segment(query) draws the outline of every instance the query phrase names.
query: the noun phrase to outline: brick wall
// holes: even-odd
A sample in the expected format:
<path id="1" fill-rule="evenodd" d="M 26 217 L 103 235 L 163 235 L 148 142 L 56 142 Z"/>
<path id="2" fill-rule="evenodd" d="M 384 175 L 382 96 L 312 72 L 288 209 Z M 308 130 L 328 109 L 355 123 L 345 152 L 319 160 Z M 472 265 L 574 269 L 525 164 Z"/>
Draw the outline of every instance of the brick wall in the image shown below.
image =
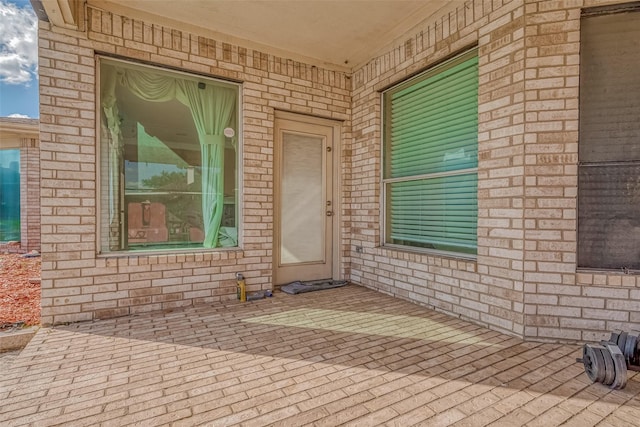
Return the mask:
<path id="1" fill-rule="evenodd" d="M 443 17 L 423 22 L 418 31 L 406 35 L 403 42 L 354 73 L 353 104 L 352 175 L 347 189 L 351 222 L 351 279 L 365 286 L 515 335 L 538 340 L 599 340 L 614 328 L 640 329 L 640 281 L 637 276 L 614 273 L 587 274 L 576 271 L 576 239 L 579 45 L 580 7 L 616 3 L 588 1 L 488 1 L 474 0 Z M 378 92 L 476 43 L 479 50 L 478 260 L 465 260 L 382 248 L 380 171 L 381 163 L 381 98 Z M 355 246 L 363 246 L 363 253 L 355 252 Z"/>
<path id="2" fill-rule="evenodd" d="M 576 1 L 528 2 L 526 6 L 526 50 L 525 187 L 525 257 L 524 262 L 526 321 L 525 336 L 537 339 L 599 340 L 605 336 L 602 331 L 640 329 L 640 278 L 636 275 L 628 275 L 621 273 L 576 273 L 577 229 L 577 180 L 579 108 L 580 22 L 581 7 L 597 6 L 621 2 L 588 0 L 584 2 Z"/>
<path id="3" fill-rule="evenodd" d="M 637 276 L 612 273 L 585 273 L 576 271 L 576 207 L 578 123 L 579 19 L 581 7 L 613 3 L 589 1 L 471 0 L 445 16 L 426 20 L 397 44 L 350 75 L 319 68 L 152 24 L 88 8 L 86 34 L 55 30 L 42 22 L 40 35 L 42 174 L 43 320 L 45 324 L 113 316 L 233 298 L 235 271 L 244 271 L 251 289 L 270 288 L 273 204 L 273 121 L 276 108 L 343 120 L 341 246 L 345 279 L 514 335 L 537 340 L 599 340 L 613 328 L 640 329 L 640 281 Z M 96 178 L 95 55 L 97 51 L 243 82 L 243 249 L 175 255 L 96 257 Z M 478 259 L 462 259 L 386 248 L 381 239 L 381 90 L 474 45 L 479 55 Z"/>
<path id="4" fill-rule="evenodd" d="M 348 139 L 350 112 L 350 81 L 346 74 L 296 62 L 254 50 L 247 49 L 154 24 L 119 16 L 88 7 L 86 32 L 74 32 L 52 28 L 46 23 L 40 22 L 40 80 L 42 247 L 42 324 L 51 324 L 103 318 L 235 298 L 235 272 L 244 272 L 249 290 L 271 289 L 273 226 L 273 133 L 274 111 L 280 109 L 343 121 L 343 139 Z M 96 52 L 111 54 L 194 72 L 243 82 L 242 113 L 243 127 L 242 186 L 242 249 L 197 251 L 185 254 L 96 256 L 97 223 L 96 202 L 100 196 L 97 191 L 96 82 Z"/>

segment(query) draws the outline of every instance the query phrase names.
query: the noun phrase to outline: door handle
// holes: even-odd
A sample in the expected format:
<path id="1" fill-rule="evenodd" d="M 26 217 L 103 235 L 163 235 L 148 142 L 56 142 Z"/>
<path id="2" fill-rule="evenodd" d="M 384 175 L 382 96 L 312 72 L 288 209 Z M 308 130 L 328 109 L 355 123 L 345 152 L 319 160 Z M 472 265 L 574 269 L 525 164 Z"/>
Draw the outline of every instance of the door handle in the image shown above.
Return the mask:
<path id="1" fill-rule="evenodd" d="M 327 211 L 326 214 L 326 216 L 333 216 L 334 212 L 333 214 L 333 211 Z"/>

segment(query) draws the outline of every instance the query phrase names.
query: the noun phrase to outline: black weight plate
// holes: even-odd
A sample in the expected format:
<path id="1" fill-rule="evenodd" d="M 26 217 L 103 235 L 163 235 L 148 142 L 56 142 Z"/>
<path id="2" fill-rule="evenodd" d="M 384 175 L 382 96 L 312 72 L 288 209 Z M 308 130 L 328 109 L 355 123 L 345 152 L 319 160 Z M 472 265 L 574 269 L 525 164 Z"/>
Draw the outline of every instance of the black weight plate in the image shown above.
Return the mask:
<path id="1" fill-rule="evenodd" d="M 627 367 L 626 363 L 625 358 L 622 352 L 618 347 L 608 343 L 605 347 L 609 352 L 611 356 L 614 363 L 615 373 L 615 379 L 610 385 L 612 389 L 622 389 L 626 386 L 628 374 L 627 373 Z"/>
<path id="2" fill-rule="evenodd" d="M 615 365 L 612 354 L 605 343 L 605 347 L 600 350 L 603 356 L 605 363 L 605 377 L 602 383 L 608 386 L 614 383 L 616 373 L 615 370 Z"/>
<path id="3" fill-rule="evenodd" d="M 585 372 L 590 380 L 595 383 L 597 378 L 596 371 L 597 371 L 596 366 L 597 361 L 595 359 L 594 350 L 590 344 L 585 344 L 583 347 L 583 355 L 581 360 L 584 365 Z"/>
<path id="4" fill-rule="evenodd" d="M 633 333 L 629 333 L 626 342 L 624 351 L 623 351 L 626 362 L 629 365 L 633 363 L 635 355 L 635 351 L 637 344 L 637 337 Z"/>
<path id="5" fill-rule="evenodd" d="M 611 338 L 610 336 L 609 342 L 617 343 L 619 336 L 622 331 L 615 331 L 611 333 Z"/>
<path id="6" fill-rule="evenodd" d="M 624 349 L 626 345 L 627 336 L 628 336 L 627 332 L 624 332 L 624 331 L 620 333 L 617 343 L 615 343 L 622 352 L 624 352 Z"/>
<path id="7" fill-rule="evenodd" d="M 605 362 L 604 357 L 602 353 L 603 347 L 602 350 L 597 349 L 593 352 L 595 357 L 596 365 L 596 382 L 602 383 L 604 379 L 606 374 L 605 369 Z"/>
<path id="8" fill-rule="evenodd" d="M 605 376 L 605 370 L 604 359 L 600 350 L 601 346 L 585 344 L 583 348 L 583 362 L 586 374 L 592 382 L 602 382 Z"/>
<path id="9" fill-rule="evenodd" d="M 632 333 L 630 333 L 635 339 L 635 347 L 632 352 L 633 354 L 631 358 L 631 364 L 636 366 L 640 365 L 640 333 L 636 332 Z"/>

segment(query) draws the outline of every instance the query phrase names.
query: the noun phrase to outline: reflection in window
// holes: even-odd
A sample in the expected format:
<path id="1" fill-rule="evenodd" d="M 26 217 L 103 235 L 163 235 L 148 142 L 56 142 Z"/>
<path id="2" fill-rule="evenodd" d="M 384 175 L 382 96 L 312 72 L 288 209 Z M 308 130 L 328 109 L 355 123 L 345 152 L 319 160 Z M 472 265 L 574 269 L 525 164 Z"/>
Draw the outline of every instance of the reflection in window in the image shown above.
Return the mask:
<path id="1" fill-rule="evenodd" d="M 20 149 L 9 149 L 7 150 L 0 150 L 0 242 L 16 241 L 20 241 L 20 172 L 19 168 L 20 156 Z"/>
<path id="2" fill-rule="evenodd" d="M 237 245 L 237 222 L 236 215 L 237 183 L 236 163 L 237 156 L 238 86 L 209 79 L 106 59 L 102 59 L 100 69 L 101 99 L 101 248 L 103 252 L 181 248 L 210 248 Z"/>
<path id="3" fill-rule="evenodd" d="M 578 246 L 577 261 L 578 267 L 602 270 L 640 270 L 640 101 L 640 73 L 640 8 L 637 3 L 628 3 L 624 9 L 600 7 L 583 10 L 580 29 L 580 119 L 578 152 Z"/>

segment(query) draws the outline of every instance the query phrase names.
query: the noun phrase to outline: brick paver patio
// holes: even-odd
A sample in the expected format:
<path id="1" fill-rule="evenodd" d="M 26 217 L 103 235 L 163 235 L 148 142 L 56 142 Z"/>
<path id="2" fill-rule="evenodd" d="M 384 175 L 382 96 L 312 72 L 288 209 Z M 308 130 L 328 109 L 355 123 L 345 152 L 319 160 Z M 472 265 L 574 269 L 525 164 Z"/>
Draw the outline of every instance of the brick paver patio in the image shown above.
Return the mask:
<path id="1" fill-rule="evenodd" d="M 616 392 L 600 384 L 592 384 L 575 358 L 582 354 L 579 346 L 524 342 L 354 285 L 343 288 L 294 296 L 277 293 L 274 298 L 242 304 L 235 302 L 39 330 L 28 346 L 18 355 L 0 364 L 0 425 L 139 425 L 143 426 L 166 425 L 312 425 L 467 426 L 546 426 L 565 425 L 640 426 L 640 375 L 631 371 L 627 388 Z"/>

